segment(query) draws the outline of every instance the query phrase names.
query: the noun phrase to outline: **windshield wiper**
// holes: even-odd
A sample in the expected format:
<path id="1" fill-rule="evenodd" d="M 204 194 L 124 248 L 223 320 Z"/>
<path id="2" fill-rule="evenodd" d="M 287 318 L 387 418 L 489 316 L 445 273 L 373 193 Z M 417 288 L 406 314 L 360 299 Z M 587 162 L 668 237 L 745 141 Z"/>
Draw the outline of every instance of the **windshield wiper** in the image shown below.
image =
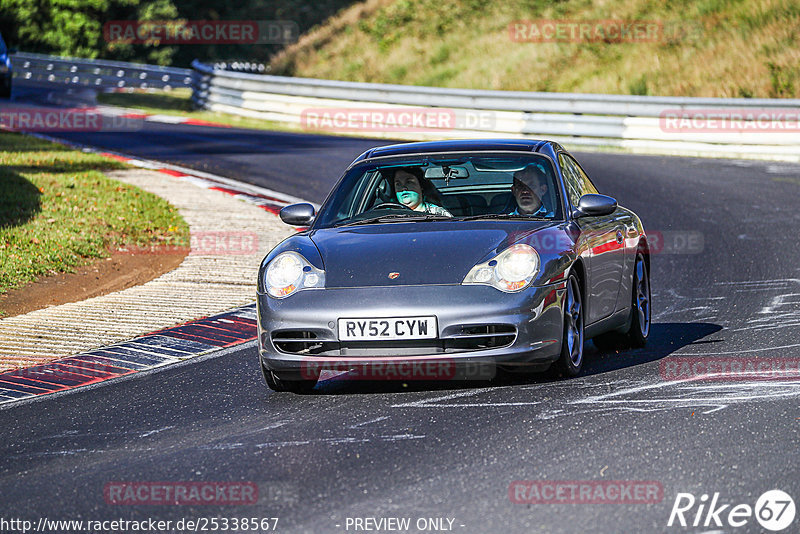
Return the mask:
<path id="1" fill-rule="evenodd" d="M 548 218 L 528 216 L 517 214 L 488 214 L 475 215 L 459 218 L 458 220 L 466 221 L 484 219 L 511 220 L 524 220 L 547 221 L 553 220 Z"/>
<path id="2" fill-rule="evenodd" d="M 389 214 L 335 225 L 335 227 L 342 227 L 377 223 L 403 221 L 422 221 L 445 220 L 453 220 L 453 217 L 433 214 L 420 213 L 418 214 Z"/>

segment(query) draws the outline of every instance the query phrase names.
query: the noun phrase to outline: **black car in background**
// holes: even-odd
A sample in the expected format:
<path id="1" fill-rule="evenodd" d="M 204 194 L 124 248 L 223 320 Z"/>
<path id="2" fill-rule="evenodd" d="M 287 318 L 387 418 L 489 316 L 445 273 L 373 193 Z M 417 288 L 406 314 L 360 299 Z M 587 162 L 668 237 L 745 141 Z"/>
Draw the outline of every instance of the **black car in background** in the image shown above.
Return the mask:
<path id="1" fill-rule="evenodd" d="M 12 80 L 12 70 L 10 58 L 10 54 L 11 52 L 6 45 L 0 33 L 0 98 L 10 98 L 11 94 Z"/>

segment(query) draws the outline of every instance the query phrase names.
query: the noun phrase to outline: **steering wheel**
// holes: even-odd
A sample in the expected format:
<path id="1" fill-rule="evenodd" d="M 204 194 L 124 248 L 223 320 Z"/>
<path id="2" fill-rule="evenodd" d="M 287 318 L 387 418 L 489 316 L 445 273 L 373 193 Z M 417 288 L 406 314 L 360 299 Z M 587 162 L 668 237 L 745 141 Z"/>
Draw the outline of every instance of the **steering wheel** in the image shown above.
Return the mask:
<path id="1" fill-rule="evenodd" d="M 390 202 L 383 202 L 373 207 L 372 210 L 391 208 L 400 208 L 414 211 L 409 207 L 401 203 L 397 202 L 393 202 L 389 201 Z"/>

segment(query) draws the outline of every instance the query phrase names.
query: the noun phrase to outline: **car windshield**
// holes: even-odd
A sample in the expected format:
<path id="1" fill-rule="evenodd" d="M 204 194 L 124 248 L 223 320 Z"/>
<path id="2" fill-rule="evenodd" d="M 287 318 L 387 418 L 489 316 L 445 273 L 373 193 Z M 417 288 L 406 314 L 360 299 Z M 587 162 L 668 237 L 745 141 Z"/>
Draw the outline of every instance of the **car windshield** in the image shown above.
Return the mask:
<path id="1" fill-rule="evenodd" d="M 320 210 L 315 227 L 319 228 L 336 226 L 379 223 L 451 220 L 548 219 L 562 219 L 562 210 L 558 184 L 550 158 L 536 154 L 482 154 L 445 154 L 419 155 L 384 159 L 357 165 L 348 171 Z"/>

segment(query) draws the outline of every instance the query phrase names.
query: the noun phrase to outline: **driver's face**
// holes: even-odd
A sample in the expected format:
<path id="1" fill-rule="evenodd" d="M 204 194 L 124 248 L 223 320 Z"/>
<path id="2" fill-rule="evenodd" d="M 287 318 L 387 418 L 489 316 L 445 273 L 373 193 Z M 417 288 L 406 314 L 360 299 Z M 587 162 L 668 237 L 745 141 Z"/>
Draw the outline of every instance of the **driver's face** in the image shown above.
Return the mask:
<path id="1" fill-rule="evenodd" d="M 394 181 L 394 185 L 397 196 L 399 202 L 407 206 L 414 210 L 422 201 L 422 191 L 421 186 L 417 178 L 413 175 L 403 170 L 400 170 L 395 173 Z"/>
<path id="2" fill-rule="evenodd" d="M 544 198 L 547 192 L 547 185 L 544 178 L 539 176 L 536 172 L 530 171 L 523 171 L 515 174 L 512 188 L 512 192 L 516 198 L 517 204 L 521 213 L 528 214 L 536 212 L 542 206 L 542 198 Z"/>

